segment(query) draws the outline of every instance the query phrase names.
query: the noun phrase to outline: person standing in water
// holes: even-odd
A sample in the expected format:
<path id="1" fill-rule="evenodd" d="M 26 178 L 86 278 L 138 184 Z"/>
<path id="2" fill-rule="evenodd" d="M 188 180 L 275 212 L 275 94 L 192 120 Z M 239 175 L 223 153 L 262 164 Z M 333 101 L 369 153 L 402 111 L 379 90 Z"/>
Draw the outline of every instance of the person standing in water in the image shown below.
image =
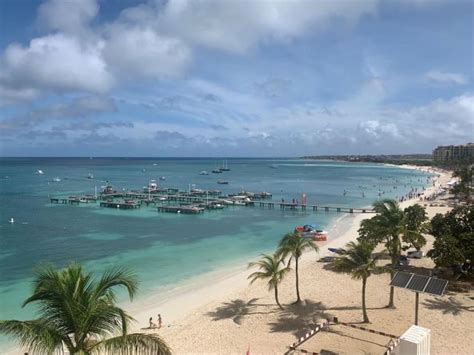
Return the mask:
<path id="1" fill-rule="evenodd" d="M 161 314 L 158 314 L 158 328 L 160 329 L 162 326 L 162 321 Z"/>

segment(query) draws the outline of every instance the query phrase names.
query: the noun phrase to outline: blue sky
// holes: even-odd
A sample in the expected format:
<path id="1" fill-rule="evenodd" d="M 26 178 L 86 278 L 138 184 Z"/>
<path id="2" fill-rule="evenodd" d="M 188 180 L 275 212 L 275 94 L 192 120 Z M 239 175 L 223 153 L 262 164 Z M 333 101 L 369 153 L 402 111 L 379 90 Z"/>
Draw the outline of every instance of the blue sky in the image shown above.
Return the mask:
<path id="1" fill-rule="evenodd" d="M 427 153 L 437 145 L 463 143 L 474 140 L 473 5 L 472 1 L 416 0 L 281 0 L 277 1 L 159 0 L 140 1 L 124 0 L 5 0 L 0 2 L 0 150 L 2 156 L 293 156 L 325 154 Z"/>

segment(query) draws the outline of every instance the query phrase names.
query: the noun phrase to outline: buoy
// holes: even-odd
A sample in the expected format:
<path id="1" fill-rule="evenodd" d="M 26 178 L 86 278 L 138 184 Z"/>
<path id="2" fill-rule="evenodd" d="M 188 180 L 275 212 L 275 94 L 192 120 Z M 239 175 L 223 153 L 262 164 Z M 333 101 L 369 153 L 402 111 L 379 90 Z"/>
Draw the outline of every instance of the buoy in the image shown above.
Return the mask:
<path id="1" fill-rule="evenodd" d="M 9 220 L 9 224 L 10 222 L 11 224 L 15 223 L 14 218 L 12 218 Z"/>

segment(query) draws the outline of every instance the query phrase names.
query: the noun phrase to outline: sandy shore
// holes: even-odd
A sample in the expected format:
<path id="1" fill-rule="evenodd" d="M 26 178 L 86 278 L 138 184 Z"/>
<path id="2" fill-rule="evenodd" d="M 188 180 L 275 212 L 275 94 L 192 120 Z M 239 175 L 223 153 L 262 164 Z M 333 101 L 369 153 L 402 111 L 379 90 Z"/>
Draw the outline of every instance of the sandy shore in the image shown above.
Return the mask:
<path id="1" fill-rule="evenodd" d="M 290 345 L 313 325 L 328 317 L 337 316 L 342 322 L 361 322 L 361 283 L 347 276 L 328 271 L 318 259 L 329 254 L 328 247 L 341 247 L 358 236 L 357 231 L 362 220 L 373 214 L 353 214 L 338 218 L 329 230 L 330 241 L 320 245 L 320 253 L 308 253 L 303 256 L 300 265 L 300 290 L 303 301 L 302 305 L 292 305 L 296 298 L 294 272 L 290 273 L 279 287 L 280 299 L 285 308 L 282 312 L 275 304 L 272 292 L 268 292 L 265 283 L 259 281 L 250 286 L 247 278 L 250 272 L 243 261 L 240 266 L 205 275 L 179 285 L 171 290 L 123 305 L 137 321 L 135 331 L 159 333 L 168 343 L 176 354 L 244 354 L 249 348 L 251 354 L 284 354 Z M 474 292 L 469 294 L 449 294 L 442 298 L 420 295 L 420 325 L 432 330 L 431 338 L 433 354 L 474 354 Z M 399 336 L 413 324 L 415 298 L 412 292 L 401 290 L 395 292 L 396 309 L 385 309 L 389 298 L 388 274 L 370 277 L 367 288 L 367 303 L 371 323 L 367 327 Z M 303 345 L 303 349 L 318 352 L 325 350 L 343 354 L 383 354 L 388 338 L 335 326 L 328 332 L 322 332 Z M 427 197 L 451 179 L 451 175 L 444 171 L 408 166 L 403 167 L 411 169 L 420 169 L 437 174 L 435 184 L 424 192 Z M 434 207 L 413 199 L 400 203 L 402 208 L 415 203 L 426 204 L 429 217 L 448 211 L 449 207 Z M 149 316 L 156 322 L 157 314 L 162 314 L 163 325 L 161 329 L 147 330 Z M 411 260 L 410 265 L 420 268 L 431 268 L 435 265 L 430 259 Z M 430 249 L 433 240 L 429 239 L 425 251 Z"/>
<path id="2" fill-rule="evenodd" d="M 263 281 L 249 286 L 247 278 L 250 272 L 244 266 L 222 273 L 206 276 L 176 292 L 171 299 L 159 302 L 160 297 L 147 300 L 147 304 L 136 304 L 129 309 L 143 327 L 147 326 L 150 315 L 155 320 L 158 313 L 162 315 L 164 321 L 162 329 L 148 331 L 160 333 L 177 354 L 187 353 L 242 354 L 249 349 L 252 354 L 281 354 L 288 350 L 288 346 L 307 331 L 310 326 L 330 316 L 338 316 L 341 321 L 358 323 L 361 319 L 360 300 L 360 281 L 353 281 L 349 276 L 334 273 L 325 269 L 324 264 L 316 261 L 321 257 L 329 254 L 327 247 L 341 247 L 357 237 L 357 231 L 362 220 L 372 215 L 347 215 L 336 221 L 330 231 L 331 240 L 320 248 L 320 254 L 308 253 L 303 256 L 300 266 L 300 290 L 304 301 L 302 305 L 290 305 L 295 300 L 294 277 L 293 271 L 280 285 L 280 300 L 286 308 L 282 311 L 276 307 L 272 293 L 268 291 Z M 432 354 L 474 354 L 474 299 L 472 293 L 448 295 L 442 298 L 420 295 L 420 325 L 432 329 Z M 368 327 L 393 334 L 400 335 L 413 324 L 414 312 L 414 293 L 402 290 L 396 290 L 396 309 L 386 309 L 389 293 L 389 275 L 371 276 L 368 282 L 367 301 L 371 323 Z M 346 354 L 382 353 L 389 338 L 380 339 L 376 335 L 355 334 L 343 329 L 332 329 L 312 338 L 303 348 L 310 351 L 329 350 Z M 426 170 L 438 174 L 435 185 L 424 191 L 427 196 L 452 178 L 447 172 L 425 168 L 406 166 L 406 168 Z M 430 268 L 434 266 L 431 259 L 424 258 L 420 260 L 412 260 L 410 265 L 421 268 Z M 449 207 L 431 207 L 427 205 L 427 210 L 430 216 L 448 211 Z M 420 201 L 416 199 L 400 203 L 403 208 Z M 431 247 L 432 240 L 428 240 L 425 251 Z"/>

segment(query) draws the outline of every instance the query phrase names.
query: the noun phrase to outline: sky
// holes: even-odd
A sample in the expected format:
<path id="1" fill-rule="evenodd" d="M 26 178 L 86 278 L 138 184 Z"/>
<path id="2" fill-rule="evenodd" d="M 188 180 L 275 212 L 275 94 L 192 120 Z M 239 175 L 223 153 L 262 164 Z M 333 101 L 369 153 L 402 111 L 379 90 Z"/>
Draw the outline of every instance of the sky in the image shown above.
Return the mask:
<path id="1" fill-rule="evenodd" d="M 473 64 L 474 2 L 469 0 L 109 0 L 1 0 L 0 5 L 0 156 L 18 156 L 295 157 L 306 155 L 343 154 L 429 153 L 438 145 L 474 142 L 474 81 Z"/>

